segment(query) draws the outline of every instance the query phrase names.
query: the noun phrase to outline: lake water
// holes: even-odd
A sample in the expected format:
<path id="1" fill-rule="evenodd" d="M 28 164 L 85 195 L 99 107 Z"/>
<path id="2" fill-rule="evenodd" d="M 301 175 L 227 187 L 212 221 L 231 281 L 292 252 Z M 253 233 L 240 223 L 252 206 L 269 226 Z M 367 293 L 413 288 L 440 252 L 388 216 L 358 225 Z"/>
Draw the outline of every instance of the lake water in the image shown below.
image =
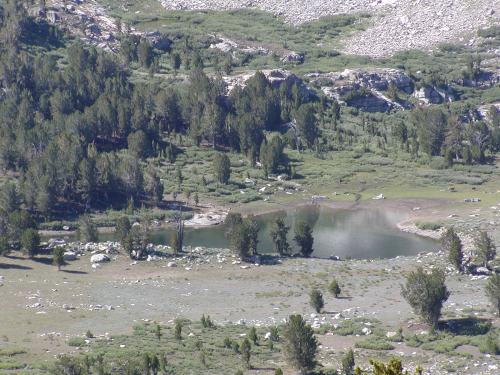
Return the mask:
<path id="1" fill-rule="evenodd" d="M 439 249 L 439 245 L 436 241 L 399 231 L 394 224 L 403 219 L 403 215 L 378 209 L 366 209 L 342 210 L 319 206 L 307 206 L 290 210 L 257 216 L 257 220 L 260 228 L 258 251 L 263 254 L 273 252 L 273 247 L 269 233 L 275 219 L 280 215 L 291 228 L 289 232 L 289 241 L 295 251 L 298 250 L 292 240 L 294 223 L 298 220 L 305 220 L 313 227 L 314 245 L 314 257 L 328 257 L 335 255 L 344 259 L 348 257 L 360 259 L 391 258 L 400 255 L 414 255 L 423 251 L 435 251 Z M 224 236 L 225 226 L 213 226 L 195 229 L 186 227 L 185 234 L 185 246 L 199 246 L 219 248 L 228 248 L 228 242 Z M 152 242 L 159 244 L 168 244 L 171 233 L 170 228 L 152 232 Z"/>

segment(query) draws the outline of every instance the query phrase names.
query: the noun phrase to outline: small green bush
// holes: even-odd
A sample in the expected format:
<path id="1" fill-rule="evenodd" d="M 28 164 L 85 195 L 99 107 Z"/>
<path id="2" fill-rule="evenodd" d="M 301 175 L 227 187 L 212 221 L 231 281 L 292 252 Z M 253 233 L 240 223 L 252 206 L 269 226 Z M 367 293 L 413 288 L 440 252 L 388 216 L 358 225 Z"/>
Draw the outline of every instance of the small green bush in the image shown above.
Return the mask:
<path id="1" fill-rule="evenodd" d="M 424 230 L 431 230 L 435 231 L 440 229 L 442 226 L 442 224 L 433 222 L 417 222 L 416 225 L 419 229 Z"/>
<path id="2" fill-rule="evenodd" d="M 74 347 L 81 347 L 86 345 L 84 338 L 80 337 L 73 337 L 68 340 L 68 345 Z"/>
<path id="3" fill-rule="evenodd" d="M 395 347 L 384 340 L 379 338 L 370 338 L 362 341 L 356 342 L 355 347 L 357 348 L 375 350 L 393 350 L 394 348 Z"/>

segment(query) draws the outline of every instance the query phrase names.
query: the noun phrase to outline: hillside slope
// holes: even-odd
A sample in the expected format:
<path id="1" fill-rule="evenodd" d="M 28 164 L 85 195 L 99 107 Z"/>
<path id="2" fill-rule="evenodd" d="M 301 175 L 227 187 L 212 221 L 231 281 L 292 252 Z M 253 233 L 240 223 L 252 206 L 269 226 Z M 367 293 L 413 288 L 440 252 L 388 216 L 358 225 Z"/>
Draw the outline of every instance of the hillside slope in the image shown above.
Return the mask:
<path id="1" fill-rule="evenodd" d="M 446 1 L 424 0 L 321 0 L 304 1 L 296 0 L 289 1 L 277 0 L 159 0 L 165 8 L 174 10 L 195 10 L 208 9 L 225 10 L 243 8 L 254 8 L 270 12 L 281 17 L 286 21 L 293 24 L 300 24 L 322 17 L 342 13 L 366 12 L 374 16 L 368 28 L 345 42 L 344 52 L 361 55 L 378 56 L 388 55 L 401 50 L 417 48 L 428 48 L 443 42 L 458 41 L 473 45 L 474 41 L 470 39 L 473 32 L 480 28 L 499 23 L 500 3 L 494 0 L 450 0 Z"/>

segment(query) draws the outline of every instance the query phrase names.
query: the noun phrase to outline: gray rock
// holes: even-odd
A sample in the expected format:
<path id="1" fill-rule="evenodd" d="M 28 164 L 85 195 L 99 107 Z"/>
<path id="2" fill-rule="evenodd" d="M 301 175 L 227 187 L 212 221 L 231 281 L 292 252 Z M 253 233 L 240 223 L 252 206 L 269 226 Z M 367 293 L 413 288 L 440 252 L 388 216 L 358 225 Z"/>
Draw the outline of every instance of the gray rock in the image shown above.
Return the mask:
<path id="1" fill-rule="evenodd" d="M 105 254 L 95 254 L 91 256 L 90 261 L 92 263 L 100 263 L 109 262 L 110 260 L 110 258 Z"/>

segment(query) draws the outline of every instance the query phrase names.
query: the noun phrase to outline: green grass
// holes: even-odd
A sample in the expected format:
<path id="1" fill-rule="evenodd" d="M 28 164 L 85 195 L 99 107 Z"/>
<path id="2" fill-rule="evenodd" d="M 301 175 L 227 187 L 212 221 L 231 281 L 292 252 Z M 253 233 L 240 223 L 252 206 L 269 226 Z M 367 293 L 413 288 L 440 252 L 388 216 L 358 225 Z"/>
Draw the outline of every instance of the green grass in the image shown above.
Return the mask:
<path id="1" fill-rule="evenodd" d="M 356 348 L 374 350 L 393 350 L 394 346 L 390 344 L 386 341 L 384 339 L 378 338 L 370 338 L 368 339 L 356 342 L 355 345 Z"/>
<path id="2" fill-rule="evenodd" d="M 435 231 L 440 229 L 441 227 L 442 229 L 442 225 L 441 223 L 429 222 L 422 222 L 418 221 L 420 222 L 416 222 L 416 225 L 419 229 L 424 230 L 430 230 Z"/>
<path id="3" fill-rule="evenodd" d="M 153 325 L 145 323 L 134 326 L 133 335 L 113 336 L 111 340 L 98 340 L 92 343 L 91 350 L 94 355 L 103 354 L 107 363 L 122 363 L 143 353 L 153 353 L 166 356 L 170 368 L 173 373 L 180 374 L 206 373 L 217 374 L 233 374 L 239 368 L 243 369 L 243 365 L 239 354 L 234 352 L 233 348 L 226 348 L 224 344 L 225 338 L 229 338 L 233 342 L 241 343 L 242 339 L 241 334 L 248 332 L 248 327 L 241 325 L 218 326 L 214 329 L 204 328 L 200 323 L 183 320 L 182 340 L 175 340 L 172 326 L 162 326 L 162 335 L 160 341 L 154 336 Z M 258 345 L 252 345 L 251 363 L 255 368 L 266 367 L 274 367 L 273 363 L 278 363 L 282 360 L 279 351 L 281 345 L 276 342 L 272 350 L 263 338 L 268 329 L 257 329 L 257 333 L 260 338 Z M 201 352 L 205 355 L 206 367 L 201 360 Z"/>
<path id="4" fill-rule="evenodd" d="M 81 337 L 73 337 L 68 340 L 68 344 L 69 346 L 78 347 L 82 347 L 86 345 L 85 339 Z"/>

